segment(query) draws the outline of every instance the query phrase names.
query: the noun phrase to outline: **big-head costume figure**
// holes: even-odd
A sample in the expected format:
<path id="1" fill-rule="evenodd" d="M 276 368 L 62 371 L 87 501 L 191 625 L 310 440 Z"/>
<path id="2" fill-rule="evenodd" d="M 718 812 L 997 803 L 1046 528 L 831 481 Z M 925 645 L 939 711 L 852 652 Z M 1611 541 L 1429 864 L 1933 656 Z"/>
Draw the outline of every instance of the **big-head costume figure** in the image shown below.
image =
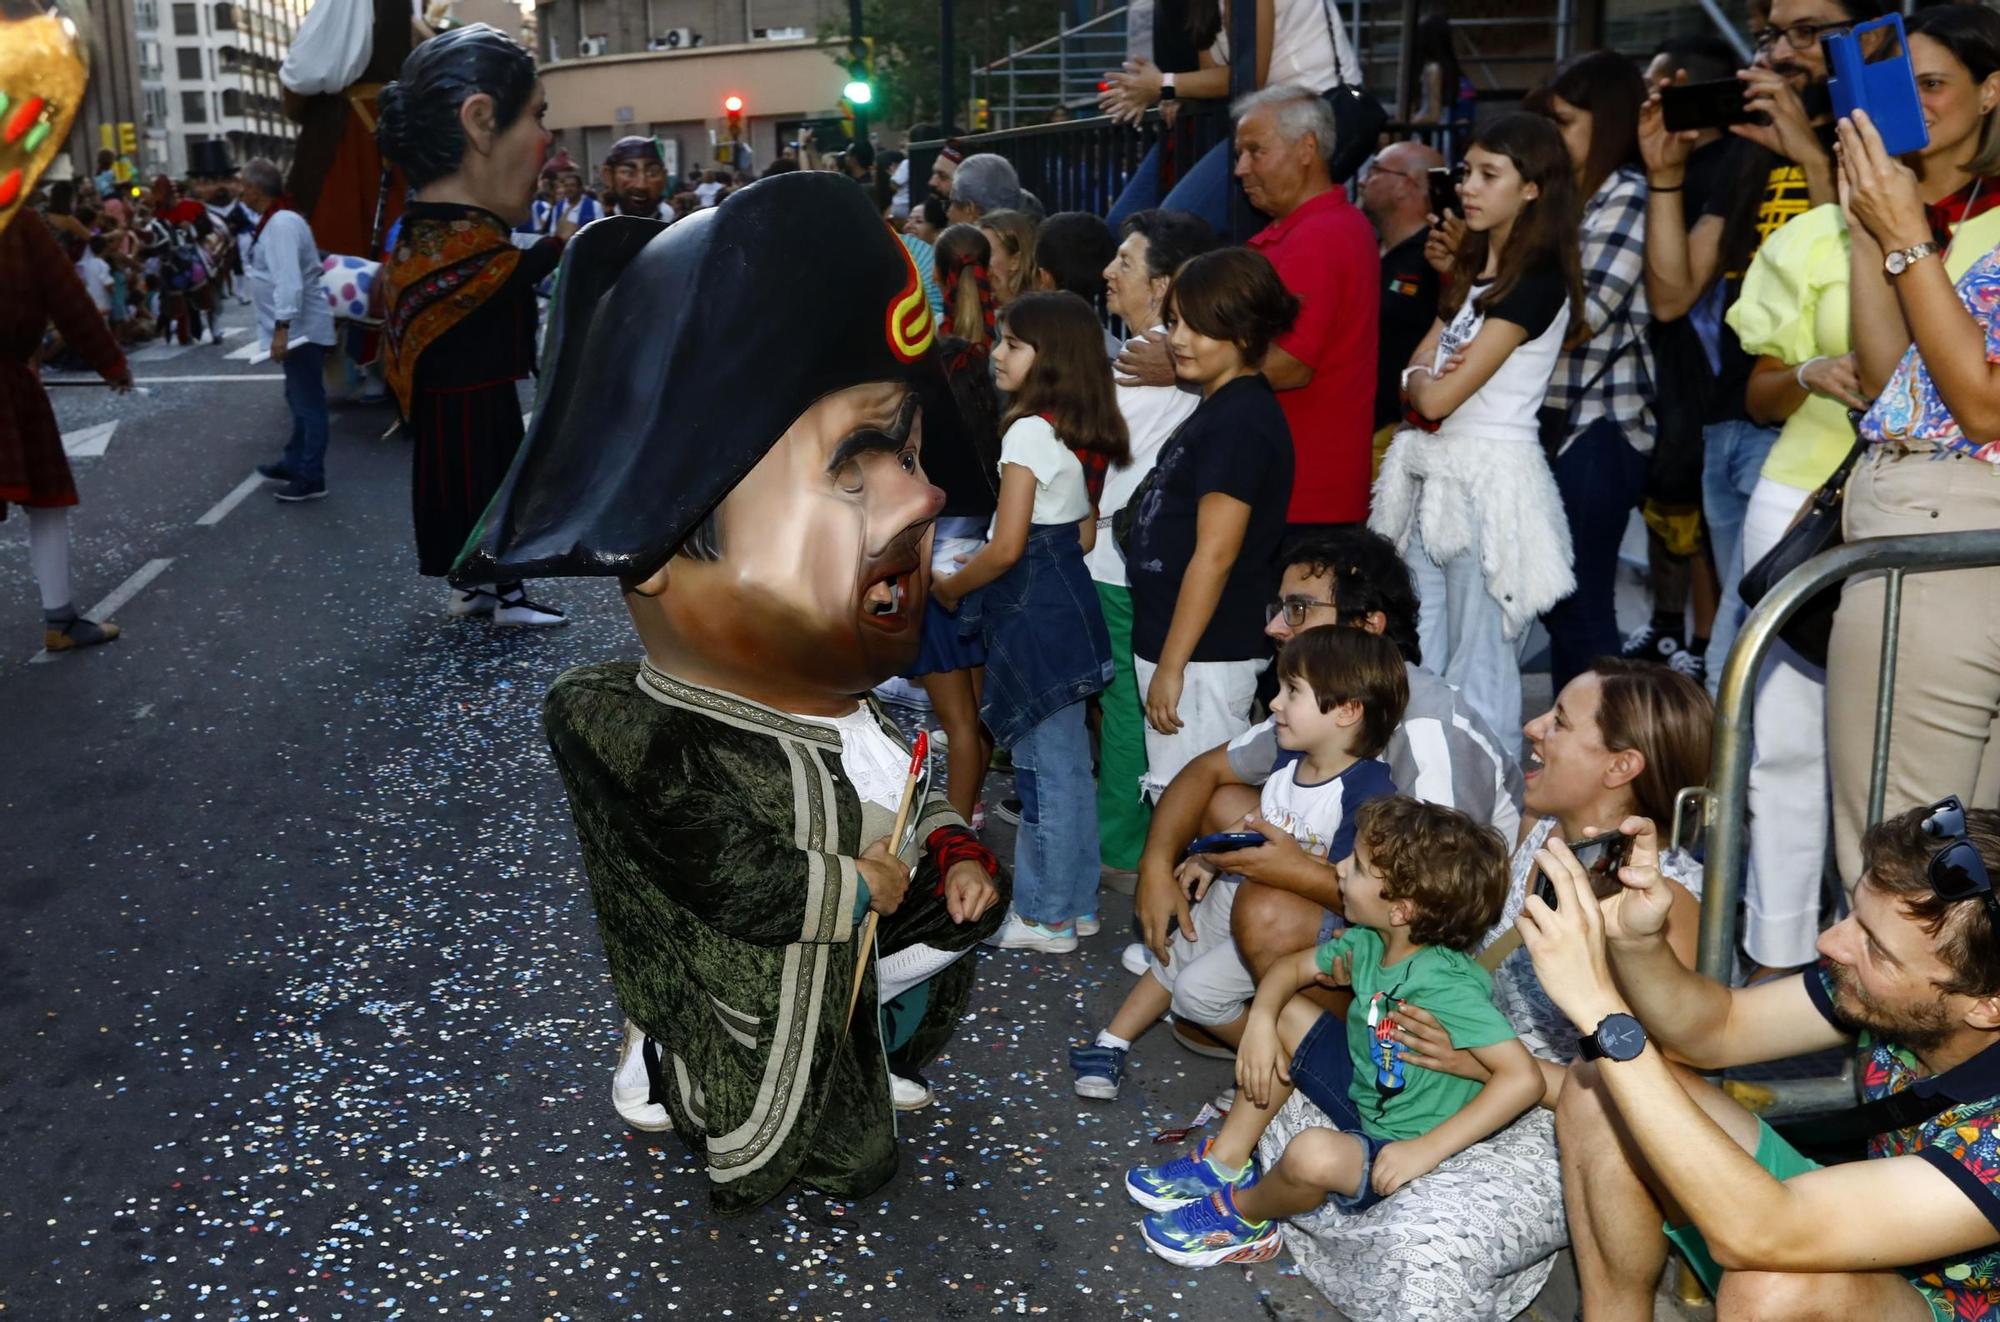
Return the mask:
<path id="1" fill-rule="evenodd" d="M 674 1129 L 704 1154 L 717 1210 L 746 1212 L 795 1181 L 839 1197 L 863 1197 L 895 1169 L 890 1074 L 911 1075 L 943 1046 L 963 1012 L 974 976 L 973 947 L 1000 924 L 1007 898 L 995 863 L 940 794 L 919 803 L 907 873 L 885 846 L 911 755 L 867 692 L 914 660 L 927 593 L 932 521 L 943 499 L 921 470 L 922 429 L 951 421 L 933 355 L 934 327 L 915 268 L 857 185 L 834 175 L 793 173 L 758 183 L 677 224 L 614 216 L 582 229 L 564 254 L 537 415 L 512 469 L 454 575 L 465 582 L 560 574 L 617 577 L 645 659 L 581 667 L 561 675 L 547 698 L 546 724 L 574 815 L 629 1045 L 613 1094 L 629 1122 Z M 869 907 L 883 913 L 876 961 L 856 949 Z M 860 956 L 860 1012 L 847 1019 Z"/>

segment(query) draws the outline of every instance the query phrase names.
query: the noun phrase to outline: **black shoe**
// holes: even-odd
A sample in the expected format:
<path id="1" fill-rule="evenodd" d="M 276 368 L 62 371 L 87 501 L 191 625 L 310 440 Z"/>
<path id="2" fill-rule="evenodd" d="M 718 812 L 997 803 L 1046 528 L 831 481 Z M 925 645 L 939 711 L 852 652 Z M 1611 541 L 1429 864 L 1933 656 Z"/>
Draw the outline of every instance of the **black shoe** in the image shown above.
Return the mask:
<path id="1" fill-rule="evenodd" d="M 274 494 L 279 502 L 296 503 L 320 499 L 327 495 L 327 483 L 323 480 L 311 482 L 295 478 Z"/>
<path id="2" fill-rule="evenodd" d="M 259 476 L 268 480 L 290 483 L 297 479 L 294 474 L 282 461 L 257 465 L 256 470 Z"/>
<path id="3" fill-rule="evenodd" d="M 993 815 L 1001 820 L 1019 826 L 1022 821 L 1023 802 L 1018 798 L 1009 798 L 1002 801 L 1000 805 L 993 810 Z"/>
<path id="4" fill-rule="evenodd" d="M 1649 624 L 1627 636 L 1621 648 L 1621 656 L 1625 659 L 1670 664 L 1675 655 L 1685 650 L 1685 645 L 1677 635 L 1662 631 Z"/>

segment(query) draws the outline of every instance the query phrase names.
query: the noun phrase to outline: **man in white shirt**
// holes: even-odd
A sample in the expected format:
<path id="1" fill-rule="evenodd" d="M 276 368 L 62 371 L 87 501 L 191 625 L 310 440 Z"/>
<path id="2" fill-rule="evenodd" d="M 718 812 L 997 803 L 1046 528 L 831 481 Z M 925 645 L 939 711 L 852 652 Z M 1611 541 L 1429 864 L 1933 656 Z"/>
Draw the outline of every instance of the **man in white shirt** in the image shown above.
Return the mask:
<path id="1" fill-rule="evenodd" d="M 243 166 L 241 202 L 260 217 L 252 232 L 247 272 L 261 339 L 268 340 L 270 358 L 284 367 L 286 400 L 293 417 L 292 432 L 281 461 L 257 467 L 262 476 L 285 483 L 276 494 L 278 501 L 296 503 L 325 497 L 324 457 L 329 433 L 323 370 L 326 352 L 335 342 L 332 311 L 319 286 L 323 263 L 308 222 L 281 197 L 283 174 L 271 161 L 259 157 Z"/>

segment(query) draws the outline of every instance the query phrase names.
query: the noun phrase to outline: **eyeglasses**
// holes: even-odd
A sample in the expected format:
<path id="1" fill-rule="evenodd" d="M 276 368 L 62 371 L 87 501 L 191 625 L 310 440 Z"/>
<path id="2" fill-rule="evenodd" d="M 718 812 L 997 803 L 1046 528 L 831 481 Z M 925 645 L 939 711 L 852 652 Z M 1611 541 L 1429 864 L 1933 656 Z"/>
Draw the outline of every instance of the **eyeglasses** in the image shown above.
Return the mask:
<path id="1" fill-rule="evenodd" d="M 1843 34 L 1850 30 L 1852 24 L 1844 23 L 1823 24 L 1804 20 L 1785 28 L 1768 27 L 1753 36 L 1752 42 L 1755 49 L 1762 50 L 1775 44 L 1781 34 L 1795 52 L 1811 51 L 1825 36 Z"/>
<path id="2" fill-rule="evenodd" d="M 1312 612 L 1316 610 L 1335 610 L 1334 603 L 1314 598 L 1291 596 L 1268 603 L 1265 609 L 1265 618 L 1268 625 L 1282 613 L 1288 625 L 1295 629 L 1303 626 Z"/>
<path id="3" fill-rule="evenodd" d="M 1948 904 L 1976 897 L 1980 899 L 1996 932 L 2000 932 L 2000 899 L 1996 899 L 1988 872 L 1978 851 L 1965 834 L 1965 810 L 1957 796 L 1949 796 L 1932 806 L 1920 826 L 1925 835 L 1948 842 L 1930 858 L 1927 875 L 1933 893 Z"/>
<path id="4" fill-rule="evenodd" d="M 1360 173 L 1362 182 L 1376 175 L 1387 175 L 1399 177 L 1407 180 L 1418 181 L 1421 177 L 1415 173 L 1382 166 L 1371 160 L 1365 163 Z"/>

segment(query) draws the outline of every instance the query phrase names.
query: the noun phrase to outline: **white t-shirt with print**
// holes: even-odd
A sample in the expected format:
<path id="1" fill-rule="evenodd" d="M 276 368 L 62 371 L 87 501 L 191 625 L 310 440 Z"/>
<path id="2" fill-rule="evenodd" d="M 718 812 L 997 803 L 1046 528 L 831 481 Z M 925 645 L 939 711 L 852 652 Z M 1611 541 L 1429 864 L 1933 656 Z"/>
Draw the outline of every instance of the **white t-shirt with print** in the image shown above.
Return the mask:
<path id="1" fill-rule="evenodd" d="M 1373 798 L 1393 795 L 1397 790 L 1386 762 L 1361 758 L 1340 774 L 1319 782 L 1303 783 L 1297 778 L 1304 764 L 1302 754 L 1285 751 L 1260 791 L 1259 817 L 1290 834 L 1305 849 L 1324 852 L 1325 857 L 1336 863 L 1352 852 L 1356 815 L 1362 804 Z"/>
<path id="2" fill-rule="evenodd" d="M 1031 519 L 1033 525 L 1053 525 L 1079 522 L 1091 509 L 1082 463 L 1061 441 L 1050 423 L 1037 415 L 1017 419 L 1003 436 L 1000 455 L 1001 479 L 1010 463 L 1031 471 L 1037 483 Z"/>
<path id="3" fill-rule="evenodd" d="M 1440 335 L 1433 367 L 1438 367 L 1472 343 L 1490 318 L 1511 321 L 1527 332 L 1528 340 L 1513 350 L 1481 387 L 1440 423 L 1439 435 L 1491 436 L 1508 433 L 1536 432 L 1537 418 L 1562 349 L 1570 316 L 1566 284 L 1559 271 L 1537 270 L 1523 273 L 1513 290 L 1482 312 L 1475 306 L 1491 282 L 1475 282 L 1467 299 Z"/>

